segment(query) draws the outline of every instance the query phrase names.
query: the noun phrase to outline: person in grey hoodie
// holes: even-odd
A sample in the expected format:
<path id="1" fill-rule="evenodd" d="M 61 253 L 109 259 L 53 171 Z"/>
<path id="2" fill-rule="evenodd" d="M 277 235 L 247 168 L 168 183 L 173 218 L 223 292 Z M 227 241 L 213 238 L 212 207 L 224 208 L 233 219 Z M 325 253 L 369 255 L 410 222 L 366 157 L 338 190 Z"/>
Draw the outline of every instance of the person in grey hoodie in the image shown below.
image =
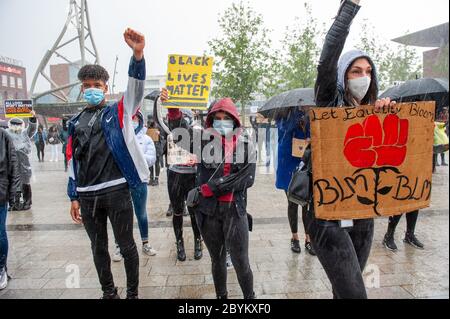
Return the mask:
<path id="1" fill-rule="evenodd" d="M 31 208 L 32 202 L 31 180 L 32 172 L 30 157 L 32 149 L 32 139 L 36 133 L 38 124 L 34 111 L 32 113 L 33 117 L 29 119 L 28 127 L 25 128 L 25 122 L 19 118 L 12 118 L 8 124 L 9 127 L 6 131 L 10 137 L 16 150 L 22 188 L 23 203 L 21 203 L 21 197 L 19 192 L 14 196 L 10 197 L 10 211 L 28 210 Z"/>
<path id="2" fill-rule="evenodd" d="M 346 0 L 342 2 L 337 16 L 326 37 L 318 67 L 318 74 L 315 87 L 316 103 L 318 107 L 360 106 L 374 104 L 376 109 L 380 109 L 385 106 L 393 106 L 396 102 L 391 102 L 389 98 L 378 100 L 378 85 L 376 69 L 374 64 L 370 57 L 362 51 L 354 50 L 341 55 L 352 22 L 360 8 L 358 0 Z M 315 218 L 312 206 L 311 209 L 311 222 L 309 226 L 309 230 L 313 247 L 331 283 L 334 299 L 366 299 L 367 295 L 362 274 L 370 253 L 374 231 L 374 219 L 364 219 L 344 222 L 340 221 L 328 221 Z"/>

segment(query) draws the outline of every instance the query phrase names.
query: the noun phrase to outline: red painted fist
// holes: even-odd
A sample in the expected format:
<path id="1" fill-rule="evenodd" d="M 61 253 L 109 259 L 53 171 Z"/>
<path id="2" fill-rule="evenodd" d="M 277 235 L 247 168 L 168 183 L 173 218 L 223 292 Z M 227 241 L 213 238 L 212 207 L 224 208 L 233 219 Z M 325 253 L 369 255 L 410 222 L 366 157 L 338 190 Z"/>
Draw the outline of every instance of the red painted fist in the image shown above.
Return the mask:
<path id="1" fill-rule="evenodd" d="M 404 161 L 406 156 L 409 124 L 408 120 L 401 119 L 396 115 L 389 115 L 384 119 L 383 128 L 377 115 L 370 115 L 362 124 L 354 124 L 348 129 L 344 143 L 344 155 L 353 167 L 363 168 L 377 166 L 400 166 Z"/>

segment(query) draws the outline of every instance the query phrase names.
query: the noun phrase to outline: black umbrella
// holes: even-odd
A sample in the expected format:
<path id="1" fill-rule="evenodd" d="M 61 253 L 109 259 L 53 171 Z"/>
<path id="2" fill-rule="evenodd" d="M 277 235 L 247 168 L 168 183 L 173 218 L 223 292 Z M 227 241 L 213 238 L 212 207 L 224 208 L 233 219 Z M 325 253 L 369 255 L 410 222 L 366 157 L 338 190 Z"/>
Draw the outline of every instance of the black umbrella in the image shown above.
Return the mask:
<path id="1" fill-rule="evenodd" d="M 267 118 L 277 118 L 282 117 L 286 115 L 289 108 L 301 106 L 315 106 L 314 89 L 310 88 L 300 88 L 296 89 L 282 93 L 269 99 L 258 111 L 262 115 Z"/>
<path id="2" fill-rule="evenodd" d="M 405 83 L 391 88 L 385 91 L 380 97 L 382 98 L 389 97 L 393 100 L 400 102 L 432 101 L 436 101 L 436 110 L 449 105 L 449 83 L 447 79 L 435 78 L 422 78 L 422 79 L 406 81 Z"/>

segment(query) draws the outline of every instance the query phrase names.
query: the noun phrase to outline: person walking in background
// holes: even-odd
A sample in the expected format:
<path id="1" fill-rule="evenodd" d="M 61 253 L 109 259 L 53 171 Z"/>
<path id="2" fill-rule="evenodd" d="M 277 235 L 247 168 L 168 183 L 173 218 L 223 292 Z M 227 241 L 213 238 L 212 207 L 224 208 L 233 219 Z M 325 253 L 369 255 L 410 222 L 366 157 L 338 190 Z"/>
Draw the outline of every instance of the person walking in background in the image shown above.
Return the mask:
<path id="1" fill-rule="evenodd" d="M 19 118 L 14 118 L 9 121 L 9 127 L 6 131 L 11 138 L 17 153 L 17 157 L 21 182 L 22 186 L 21 194 L 23 197 L 23 203 L 21 203 L 21 199 L 20 192 L 13 197 L 10 197 L 10 204 L 9 210 L 13 211 L 26 210 L 30 210 L 32 203 L 32 194 L 31 183 L 32 171 L 30 159 L 32 148 L 32 141 L 37 130 L 38 123 L 33 110 L 32 112 L 33 117 L 29 118 L 27 129 L 25 128 L 25 124 L 23 120 Z"/>
<path id="2" fill-rule="evenodd" d="M 440 124 L 440 127 L 439 127 L 442 132 L 438 133 L 442 135 L 441 137 L 445 145 L 445 136 L 443 136 L 444 133 L 445 134 L 448 140 L 449 135 L 448 134 L 448 107 L 445 107 L 438 113 L 437 122 L 444 124 Z M 436 166 L 448 166 L 448 164 L 446 161 L 446 156 L 447 152 L 441 152 L 440 155 L 441 161 L 440 165 L 438 162 L 436 157 L 435 163 L 436 161 Z"/>
<path id="3" fill-rule="evenodd" d="M 415 229 L 419 213 L 419 211 L 417 210 L 406 214 L 407 226 L 407 230 L 404 239 L 404 243 L 408 244 L 418 249 L 424 249 L 424 245 L 419 241 L 415 235 Z M 397 251 L 398 249 L 397 245 L 396 245 L 394 236 L 396 228 L 403 214 L 398 215 L 389 217 L 388 228 L 383 240 L 384 247 L 391 251 Z"/>
<path id="4" fill-rule="evenodd" d="M 445 152 L 447 152 L 449 148 L 449 139 L 447 134 L 446 133 L 446 124 L 442 122 L 435 122 L 434 133 L 433 151 L 433 155 L 432 172 L 435 173 L 436 171 L 436 166 L 438 166 L 438 158 L 439 154 L 444 154 L 444 157 L 445 156 Z"/>
<path id="5" fill-rule="evenodd" d="M 276 121 L 278 129 L 278 166 L 276 172 L 276 188 L 285 191 L 286 194 L 294 172 L 297 170 L 303 158 L 294 156 L 293 143 L 294 140 L 301 140 L 307 143 L 310 143 L 310 129 L 309 120 L 304 110 L 300 106 L 296 108 L 291 108 L 286 117 L 278 118 Z M 299 205 L 288 200 L 288 219 L 292 235 L 291 242 L 291 250 L 295 253 L 300 253 L 301 249 L 298 232 L 298 213 Z M 307 217 L 307 207 L 302 207 L 302 218 L 305 234 L 305 249 L 311 255 L 315 255 L 309 236 Z"/>
<path id="6" fill-rule="evenodd" d="M 153 256 L 157 254 L 157 250 L 156 252 L 149 243 L 148 224 L 147 202 L 148 192 L 147 183 L 142 183 L 136 187 L 130 188 L 135 215 L 137 219 L 142 242 L 142 252 L 149 256 Z M 153 166 L 156 160 L 156 152 L 154 144 L 151 138 L 145 134 L 147 130 L 144 126 L 144 119 L 142 114 L 139 110 L 133 118 L 133 126 L 137 141 L 149 167 Z M 116 250 L 112 258 L 116 262 L 122 261 L 122 255 L 119 247 L 116 242 Z"/>
<path id="7" fill-rule="evenodd" d="M 44 129 L 42 125 L 39 125 L 36 133 L 34 137 L 34 142 L 36 147 L 38 160 L 40 162 L 44 162 L 45 150 L 45 146 L 47 142 L 47 134 Z"/>
<path id="8" fill-rule="evenodd" d="M 20 198 L 21 186 L 20 175 L 17 157 L 15 148 L 11 139 L 4 129 L 0 127 L 0 290 L 5 289 L 8 283 L 7 262 L 9 244 L 6 229 L 6 222 L 8 207 L 8 201 L 10 197 L 15 197 L 18 193 Z"/>
<path id="9" fill-rule="evenodd" d="M 148 121 L 147 135 L 151 138 L 154 144 L 156 151 L 156 161 L 154 165 L 150 167 L 150 180 L 149 185 L 154 186 L 159 186 L 159 178 L 161 169 L 164 165 L 163 163 L 164 157 L 163 159 L 164 148 L 165 142 L 164 135 L 161 134 L 161 130 L 156 122 L 153 118 Z"/>
<path id="10" fill-rule="evenodd" d="M 51 153 L 50 156 L 50 162 L 54 162 L 52 161 L 58 162 L 59 154 L 58 149 L 58 145 L 61 144 L 59 131 L 56 125 L 54 125 L 49 128 L 47 136 L 47 141 L 50 146 Z"/>
<path id="11" fill-rule="evenodd" d="M 59 135 L 59 138 L 62 144 L 62 151 L 64 160 L 64 164 L 65 172 L 67 172 L 68 168 L 68 163 L 66 155 L 66 152 L 69 135 L 67 123 L 68 119 L 66 118 L 65 117 L 62 121 L 62 128 Z"/>

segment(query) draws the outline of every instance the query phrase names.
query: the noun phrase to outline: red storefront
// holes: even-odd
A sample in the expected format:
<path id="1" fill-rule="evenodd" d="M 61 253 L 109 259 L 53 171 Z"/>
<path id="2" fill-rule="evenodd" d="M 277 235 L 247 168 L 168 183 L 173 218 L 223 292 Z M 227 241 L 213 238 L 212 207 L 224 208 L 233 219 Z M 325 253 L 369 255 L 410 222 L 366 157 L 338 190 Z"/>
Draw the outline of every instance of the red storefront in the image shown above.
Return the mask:
<path id="1" fill-rule="evenodd" d="M 8 99 L 28 99 L 26 76 L 26 69 L 21 66 L 21 62 L 10 58 L 4 57 L 0 55 L 0 120 L 4 118 L 4 101 Z"/>

